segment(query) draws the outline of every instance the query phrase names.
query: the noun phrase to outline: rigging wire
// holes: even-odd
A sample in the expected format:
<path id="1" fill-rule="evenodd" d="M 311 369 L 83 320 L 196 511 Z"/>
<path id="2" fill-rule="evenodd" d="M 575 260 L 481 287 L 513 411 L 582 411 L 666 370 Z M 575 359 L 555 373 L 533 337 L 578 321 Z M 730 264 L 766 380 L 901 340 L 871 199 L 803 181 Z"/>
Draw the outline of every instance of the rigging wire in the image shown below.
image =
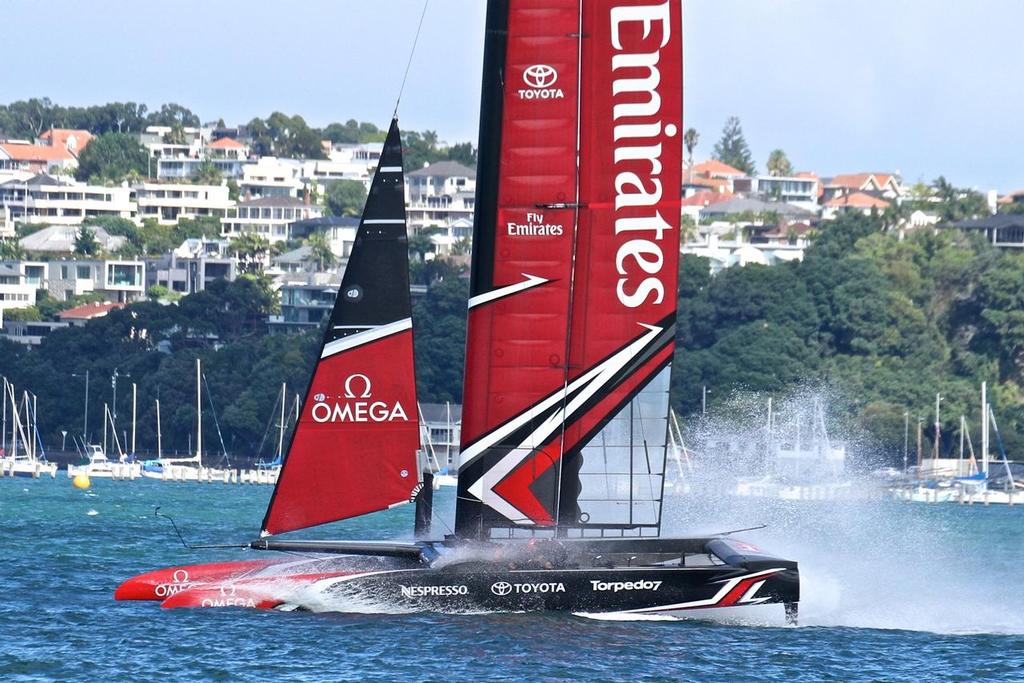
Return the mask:
<path id="1" fill-rule="evenodd" d="M 397 113 L 411 67 L 420 35 L 424 20 L 430 0 L 425 0 L 411 49 L 397 98 L 393 114 L 393 118 L 397 118 Z"/>

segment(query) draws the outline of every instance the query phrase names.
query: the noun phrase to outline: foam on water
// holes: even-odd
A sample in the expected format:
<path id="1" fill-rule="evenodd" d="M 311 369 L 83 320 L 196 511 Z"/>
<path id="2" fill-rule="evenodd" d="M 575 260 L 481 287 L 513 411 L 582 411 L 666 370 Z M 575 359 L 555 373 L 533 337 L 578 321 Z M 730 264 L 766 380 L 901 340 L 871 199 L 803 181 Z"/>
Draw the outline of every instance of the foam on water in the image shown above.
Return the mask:
<path id="1" fill-rule="evenodd" d="M 700 452 L 689 477 L 690 493 L 667 498 L 663 534 L 686 535 L 717 532 L 766 524 L 768 528 L 736 535 L 759 544 L 771 552 L 799 562 L 801 577 L 800 626 L 831 626 L 907 630 L 957 634 L 987 633 L 1024 634 L 1024 594 L 1016 586 L 1016 576 L 1024 562 L 1024 508 L 899 503 L 880 496 L 881 482 L 869 476 L 845 475 L 853 490 L 867 494 L 863 500 L 794 501 L 729 495 L 739 471 L 727 458 Z M 756 438 L 748 418 L 745 426 L 720 420 L 711 427 L 735 440 Z"/>

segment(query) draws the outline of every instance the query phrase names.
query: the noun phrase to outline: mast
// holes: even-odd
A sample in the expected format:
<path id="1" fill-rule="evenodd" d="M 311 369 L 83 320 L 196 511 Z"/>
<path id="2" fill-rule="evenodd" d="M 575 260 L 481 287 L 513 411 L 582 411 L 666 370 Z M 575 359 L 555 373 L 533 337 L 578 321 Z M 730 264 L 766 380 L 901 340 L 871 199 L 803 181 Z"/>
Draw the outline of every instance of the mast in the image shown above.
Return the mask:
<path id="1" fill-rule="evenodd" d="M 202 418 L 201 395 L 201 361 L 198 357 L 196 360 L 196 401 L 197 415 L 196 438 L 196 448 L 194 458 L 201 469 L 202 465 Z"/>
<path id="2" fill-rule="evenodd" d="M 987 479 L 989 472 L 989 426 L 988 413 L 987 390 L 987 382 L 983 381 L 981 387 L 981 427 L 982 441 L 981 445 L 982 465 L 982 470 Z"/>
<path id="3" fill-rule="evenodd" d="M 480 139 L 455 535 L 479 538 L 538 534 L 657 535 L 668 443 L 668 390 L 674 337 L 679 215 L 676 190 L 681 181 L 681 7 L 677 0 L 647 7 L 631 2 L 549 0 L 541 13 L 531 0 L 494 0 L 488 6 L 481 107 Z"/>
<path id="4" fill-rule="evenodd" d="M 286 392 L 286 383 L 282 382 L 281 393 L 280 418 L 279 425 L 279 441 L 276 460 L 280 463 L 283 458 L 283 445 L 285 426 L 285 414 Z"/>
<path id="5" fill-rule="evenodd" d="M 131 448 L 130 453 L 132 458 L 135 458 L 136 448 L 136 419 L 137 415 L 136 411 L 137 405 L 137 387 L 135 381 L 132 384 L 132 419 L 131 442 Z"/>
<path id="6" fill-rule="evenodd" d="M 2 391 L 3 395 L 3 403 L 2 426 L 0 429 L 0 451 L 1 449 L 6 457 L 7 454 L 7 411 L 8 407 L 7 394 L 7 382 L 6 377 L 3 377 Z"/>
<path id="7" fill-rule="evenodd" d="M 162 440 L 161 427 L 160 404 L 159 398 L 155 400 L 156 411 L 157 441 L 157 452 L 158 460 L 162 459 Z"/>

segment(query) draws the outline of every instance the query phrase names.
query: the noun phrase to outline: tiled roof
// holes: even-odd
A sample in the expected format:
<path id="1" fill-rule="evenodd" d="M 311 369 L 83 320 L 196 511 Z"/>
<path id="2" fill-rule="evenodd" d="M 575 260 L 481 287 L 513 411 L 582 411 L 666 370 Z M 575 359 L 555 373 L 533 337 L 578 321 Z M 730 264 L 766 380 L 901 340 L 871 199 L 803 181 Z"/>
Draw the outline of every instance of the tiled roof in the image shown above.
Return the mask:
<path id="1" fill-rule="evenodd" d="M 73 156 L 62 146 L 50 146 L 10 143 L 0 144 L 0 148 L 10 159 L 18 161 L 40 162 L 63 161 L 70 160 Z"/>
<path id="2" fill-rule="evenodd" d="M 741 177 L 746 177 L 746 173 L 729 165 L 714 159 L 713 159 L 694 165 L 693 170 L 694 174 L 710 177 L 714 176 Z"/>
<path id="3" fill-rule="evenodd" d="M 59 129 L 53 128 L 40 135 L 40 139 L 48 142 L 50 146 L 59 147 L 66 149 L 76 156 L 81 153 L 93 138 L 93 136 L 89 131 L 81 129 Z"/>
<path id="4" fill-rule="evenodd" d="M 80 306 L 61 312 L 58 316 L 63 320 L 71 319 L 82 320 L 87 320 L 104 316 L 113 310 L 124 307 L 124 303 L 115 303 L 104 302 L 100 303 L 91 303 Z"/>
<path id="5" fill-rule="evenodd" d="M 245 145 L 229 137 L 224 137 L 206 146 L 211 149 L 244 149 Z"/>
<path id="6" fill-rule="evenodd" d="M 837 175 L 830 179 L 827 185 L 835 187 L 844 187 L 854 189 L 864 189 L 869 180 L 873 178 L 880 189 L 895 178 L 895 174 L 889 173 L 867 172 L 862 173 L 844 174 Z"/>
<path id="7" fill-rule="evenodd" d="M 692 207 L 694 206 L 703 207 L 732 199 L 735 195 L 729 192 L 707 191 L 699 191 L 692 196 L 682 199 L 680 203 L 682 207 Z"/>
<path id="8" fill-rule="evenodd" d="M 844 208 L 844 207 L 868 209 L 873 208 L 884 209 L 890 207 L 890 202 L 886 201 L 863 192 L 855 192 L 847 194 L 839 195 L 826 202 L 824 206 L 829 207 Z"/>

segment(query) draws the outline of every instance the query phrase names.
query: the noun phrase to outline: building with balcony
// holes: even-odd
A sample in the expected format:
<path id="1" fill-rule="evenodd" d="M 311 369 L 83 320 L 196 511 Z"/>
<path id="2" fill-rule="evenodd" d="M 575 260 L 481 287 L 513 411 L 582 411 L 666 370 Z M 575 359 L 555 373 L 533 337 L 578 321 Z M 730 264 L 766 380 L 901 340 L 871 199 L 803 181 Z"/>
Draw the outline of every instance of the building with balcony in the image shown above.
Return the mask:
<path id="1" fill-rule="evenodd" d="M 17 272 L 25 285 L 32 288 L 33 293 L 37 290 L 46 290 L 49 296 L 61 301 L 68 301 L 77 296 L 90 293 L 99 293 L 109 302 L 127 303 L 143 297 L 145 289 L 145 265 L 142 261 L 89 259 L 83 260 L 64 259 L 49 261 L 6 261 L 1 266 Z"/>
<path id="2" fill-rule="evenodd" d="M 281 332 L 302 331 L 318 327 L 329 314 L 334 304 L 342 277 L 341 273 L 288 273 L 277 278 L 281 303 L 280 315 L 270 316 L 268 322 L 271 332 Z"/>
<path id="3" fill-rule="evenodd" d="M 0 263 L 0 320 L 2 320 L 4 311 L 15 309 L 27 308 L 35 305 L 37 287 L 25 277 L 23 269 L 19 268 L 17 264 Z"/>
<path id="4" fill-rule="evenodd" d="M 777 176 L 760 175 L 747 178 L 738 178 L 733 180 L 733 187 L 735 192 L 756 196 L 766 200 L 772 200 L 785 202 L 812 212 L 817 211 L 820 189 L 818 179 L 813 177 Z"/>
<path id="5" fill-rule="evenodd" d="M 237 276 L 237 261 L 229 255 L 229 244 L 227 240 L 211 240 L 195 238 L 186 240 L 179 247 L 160 259 L 151 259 L 147 261 L 147 289 L 154 285 L 160 285 L 173 292 L 185 295 L 204 290 L 212 282 L 219 279 L 233 281 Z"/>
<path id="6" fill-rule="evenodd" d="M 442 161 L 408 173 L 406 179 L 407 218 L 410 230 L 414 232 L 421 228 L 434 225 L 442 227 L 448 226 L 462 219 L 468 219 L 472 223 L 475 200 L 475 171 L 461 164 L 451 161 Z"/>
<path id="7" fill-rule="evenodd" d="M 3 320 L 2 312 L 0 312 L 0 324 L 2 324 L 2 338 L 28 346 L 38 346 L 52 331 L 69 327 L 69 323 L 63 322 L 39 321 L 23 321 Z"/>
<path id="8" fill-rule="evenodd" d="M 308 204 L 297 198 L 285 195 L 273 195 L 239 202 L 235 207 L 228 210 L 226 216 L 221 219 L 221 235 L 230 238 L 249 233 L 258 235 L 273 243 L 294 239 L 292 227 L 297 221 L 303 221 L 322 216 L 323 210 L 321 206 Z"/>
<path id="9" fill-rule="evenodd" d="M 25 143 L 10 142 L 0 144 L 0 170 L 17 170 L 35 173 L 45 173 L 63 170 L 70 171 L 78 167 L 77 157 L 62 146 L 36 145 Z"/>
<path id="10" fill-rule="evenodd" d="M 996 214 L 979 219 L 963 221 L 952 225 L 968 232 L 976 232 L 984 235 L 985 239 L 992 245 L 999 248 L 1014 249 L 1024 249 L 1024 214 Z"/>
<path id="11" fill-rule="evenodd" d="M 429 464 L 453 475 L 458 470 L 460 446 L 462 406 L 454 403 L 421 403 L 420 408 L 422 420 L 421 429 L 425 435 L 421 441 L 425 449 Z"/>
<path id="12" fill-rule="evenodd" d="M 132 199 L 132 191 L 126 185 L 111 187 L 88 185 L 63 176 L 57 177 L 44 174 L 38 174 L 26 180 L 8 180 L 0 185 L 0 204 L 7 209 L 10 219 L 16 223 L 63 225 L 80 225 L 86 218 L 100 216 L 114 216 L 129 219 L 135 218 L 137 206 Z"/>
<path id="13" fill-rule="evenodd" d="M 256 198 L 265 197 L 298 197 L 299 193 L 303 187 L 301 161 L 280 159 L 275 157 L 263 156 L 255 163 L 244 166 L 239 186 L 243 196 Z"/>
<path id="14" fill-rule="evenodd" d="M 234 202 L 229 197 L 229 188 L 225 185 L 201 185 L 145 182 L 135 185 L 133 188 L 139 219 L 154 218 L 161 224 L 174 225 L 181 218 L 194 218 L 201 216 L 224 217 L 230 207 L 234 206 Z"/>

